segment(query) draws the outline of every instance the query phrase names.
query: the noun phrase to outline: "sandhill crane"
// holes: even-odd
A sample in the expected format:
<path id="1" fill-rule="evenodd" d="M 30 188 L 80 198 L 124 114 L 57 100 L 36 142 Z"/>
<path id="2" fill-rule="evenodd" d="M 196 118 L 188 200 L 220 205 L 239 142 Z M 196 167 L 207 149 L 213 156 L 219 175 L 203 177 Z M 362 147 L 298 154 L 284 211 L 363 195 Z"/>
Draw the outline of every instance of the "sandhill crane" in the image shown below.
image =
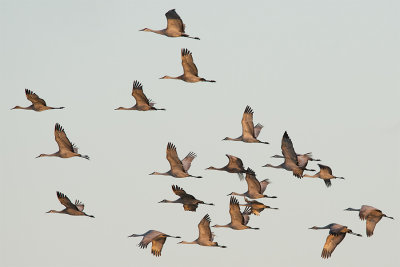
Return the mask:
<path id="1" fill-rule="evenodd" d="M 186 34 L 185 31 L 185 25 L 182 20 L 176 12 L 175 9 L 173 9 L 168 11 L 165 15 L 167 19 L 167 28 L 162 30 L 154 30 L 147 28 L 145 28 L 139 31 L 152 32 L 169 37 L 185 37 L 200 40 L 200 38 L 198 37 L 192 37 Z"/>
<path id="2" fill-rule="evenodd" d="M 84 204 L 78 200 L 75 200 L 75 204 L 73 204 L 67 196 L 62 193 L 57 191 L 57 197 L 61 204 L 65 206 L 65 209 L 61 210 L 62 211 L 51 210 L 46 213 L 59 213 L 66 214 L 74 216 L 86 216 L 94 218 L 94 216 L 93 215 L 89 215 L 84 212 L 83 213 L 84 208 Z"/>
<path id="3" fill-rule="evenodd" d="M 244 200 L 245 200 L 247 204 L 240 204 L 240 206 L 246 206 L 251 208 L 251 213 L 255 215 L 259 216 L 261 212 L 265 209 L 273 209 L 278 210 L 278 208 L 273 208 L 269 206 L 264 205 L 264 204 L 259 202 L 255 200 L 251 201 L 245 197 L 244 196 Z"/>
<path id="4" fill-rule="evenodd" d="M 318 229 L 330 229 L 329 233 L 322 251 L 321 257 L 324 258 L 329 258 L 335 249 L 338 244 L 340 244 L 345 237 L 347 233 L 358 236 L 362 236 L 361 234 L 353 233 L 352 230 L 348 229 L 347 226 L 339 225 L 341 224 L 331 223 L 331 224 L 321 227 L 314 226 L 308 229 L 320 230 Z"/>
<path id="5" fill-rule="evenodd" d="M 253 120 L 253 114 L 254 112 L 250 106 L 246 106 L 242 119 L 241 123 L 242 125 L 242 135 L 236 138 L 233 138 L 227 137 L 222 140 L 237 141 L 242 141 L 248 143 L 258 143 L 269 144 L 268 142 L 264 142 L 257 139 L 258 136 L 264 125 L 258 124 L 254 127 Z"/>
<path id="6" fill-rule="evenodd" d="M 41 154 L 35 158 L 44 157 L 53 157 L 51 156 L 63 158 L 77 157 L 81 157 L 86 159 L 89 160 L 89 156 L 85 155 L 82 155 L 78 153 L 78 149 L 74 144 L 69 141 L 63 128 L 60 124 L 56 123 L 55 125 L 55 129 L 54 133 L 55 135 L 55 139 L 58 145 L 59 149 L 60 150 L 52 154 Z"/>
<path id="7" fill-rule="evenodd" d="M 248 207 L 247 206 L 243 213 L 240 210 L 240 208 L 238 200 L 233 196 L 231 196 L 230 201 L 229 211 L 231 218 L 231 222 L 225 225 L 215 225 L 212 227 L 224 227 L 231 228 L 235 230 L 251 229 L 258 230 L 260 229 L 258 228 L 253 228 L 246 225 L 248 224 L 250 217 L 250 208 Z"/>
<path id="8" fill-rule="evenodd" d="M 47 106 L 45 101 L 42 99 L 35 93 L 28 89 L 25 89 L 25 93 L 27 98 L 33 104 L 27 107 L 16 106 L 13 108 L 11 109 L 18 109 L 33 110 L 38 112 L 51 109 L 64 109 L 64 107 L 51 107 Z"/>
<path id="9" fill-rule="evenodd" d="M 305 168 L 306 167 L 300 167 L 297 155 L 294 149 L 293 144 L 291 140 L 286 131 L 285 132 L 282 138 L 281 147 L 282 153 L 285 159 L 285 161 L 281 164 L 277 166 L 272 166 L 274 165 L 268 164 L 267 164 L 262 167 L 266 167 L 279 168 L 284 169 L 292 172 L 295 177 L 299 178 L 303 177 L 303 172 Z"/>
<path id="10" fill-rule="evenodd" d="M 197 239 L 191 242 L 183 241 L 182 241 L 177 244 L 197 244 L 203 246 L 211 246 L 223 248 L 226 248 L 226 246 L 222 246 L 218 244 L 219 243 L 213 241 L 215 235 L 211 232 L 210 225 L 211 220 L 208 214 L 206 214 L 203 218 L 198 225 L 199 233 L 199 235 Z"/>
<path id="11" fill-rule="evenodd" d="M 166 110 L 163 108 L 159 109 L 154 107 L 155 103 L 150 100 L 152 99 L 148 99 L 144 93 L 143 92 L 143 87 L 141 83 L 136 80 L 133 82 L 132 95 L 136 100 L 136 104 L 133 107 L 129 108 L 121 107 L 114 109 L 117 110 L 136 110 L 140 111 L 157 110 Z"/>
<path id="12" fill-rule="evenodd" d="M 157 257 L 161 256 L 161 253 L 162 249 L 167 237 L 176 238 L 182 238 L 179 236 L 171 236 L 155 230 L 150 230 L 143 234 L 133 234 L 127 237 L 136 237 L 143 236 L 142 240 L 141 241 L 138 245 L 141 249 L 147 248 L 148 244 L 152 241 L 152 245 L 151 252 L 152 254 Z"/>
<path id="13" fill-rule="evenodd" d="M 189 152 L 187 156 L 181 161 L 178 156 L 175 145 L 170 142 L 167 144 L 166 157 L 169 162 L 170 166 L 170 170 L 164 173 L 154 172 L 149 175 L 159 175 L 172 176 L 176 178 L 183 178 L 187 177 L 202 178 L 201 176 L 193 176 L 189 174 L 188 175 L 188 171 L 194 158 L 197 156 L 194 152 Z"/>
<path id="14" fill-rule="evenodd" d="M 342 177 L 337 177 L 332 175 L 332 171 L 330 167 L 326 166 L 327 165 L 318 164 L 320 171 L 314 175 L 310 175 L 306 174 L 302 177 L 318 178 L 323 179 L 327 187 L 330 187 L 331 185 L 331 179 L 346 179 Z"/>
<path id="15" fill-rule="evenodd" d="M 239 177 L 240 180 L 243 180 L 244 176 L 243 173 L 246 173 L 246 169 L 245 169 L 242 161 L 240 158 L 230 155 L 226 154 L 227 158 L 228 156 L 229 161 L 227 165 L 221 168 L 216 168 L 212 166 L 209 167 L 205 170 L 216 170 L 225 171 L 231 173 L 237 173 Z"/>
<path id="16" fill-rule="evenodd" d="M 359 218 L 362 220 L 366 220 L 366 231 L 367 237 L 368 237 L 372 236 L 376 225 L 382 218 L 383 217 L 389 218 L 394 220 L 394 218 L 382 213 L 382 211 L 371 206 L 366 205 L 362 205 L 360 209 L 347 208 L 345 211 L 359 211 Z"/>
<path id="17" fill-rule="evenodd" d="M 298 165 L 300 168 L 304 168 L 304 170 L 311 171 L 316 171 L 313 169 L 308 169 L 306 168 L 308 163 L 308 161 L 322 161 L 319 159 L 313 159 L 312 153 L 310 151 L 309 153 L 303 154 L 297 154 L 297 157 Z M 280 155 L 275 155 L 271 157 L 274 158 L 284 158 L 284 156 Z"/>
<path id="18" fill-rule="evenodd" d="M 176 185 L 172 185 L 172 190 L 176 195 L 180 197 L 180 198 L 174 201 L 166 200 L 165 199 L 159 202 L 160 203 L 179 203 L 183 204 L 183 207 L 185 211 L 196 211 L 197 208 L 199 204 L 210 205 L 215 205 L 212 203 L 206 203 L 203 201 L 197 199 L 192 195 L 188 194 L 180 187 Z"/>
<path id="19" fill-rule="evenodd" d="M 185 49 L 181 49 L 181 57 L 183 69 L 183 74 L 177 77 L 172 77 L 167 75 L 160 78 L 161 79 L 177 79 L 192 83 L 199 82 L 217 82 L 214 80 L 207 80 L 198 76 L 198 70 L 196 66 L 193 61 L 192 53 L 187 49 L 183 48 Z"/>
<path id="20" fill-rule="evenodd" d="M 247 170 L 246 177 L 245 177 L 248 187 L 248 191 L 244 192 L 246 193 L 241 194 L 234 192 L 231 193 L 227 196 L 232 195 L 245 196 L 253 199 L 264 198 L 278 198 L 275 196 L 271 196 L 263 195 L 263 194 L 267 187 L 270 183 L 268 179 L 266 179 L 260 182 L 257 179 L 253 170 L 249 168 Z"/>

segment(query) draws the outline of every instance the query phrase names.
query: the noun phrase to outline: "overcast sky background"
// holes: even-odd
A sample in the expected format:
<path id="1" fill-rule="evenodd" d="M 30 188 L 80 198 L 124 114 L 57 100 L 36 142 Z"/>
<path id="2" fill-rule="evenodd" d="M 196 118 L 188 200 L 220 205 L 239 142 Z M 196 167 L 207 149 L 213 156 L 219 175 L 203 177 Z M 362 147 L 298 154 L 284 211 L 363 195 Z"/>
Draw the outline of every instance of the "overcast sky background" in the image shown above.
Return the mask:
<path id="1" fill-rule="evenodd" d="M 203 1 L 1 1 L 0 6 L 0 46 L 1 130 L 0 266 L 188 266 L 237 266 L 267 264 L 271 266 L 398 266 L 399 222 L 400 150 L 399 87 L 399 7 L 399 1 L 347 1 L 292 0 L 239 2 Z M 226 154 L 236 155 L 255 171 L 259 180 L 269 178 L 272 182 L 265 193 L 279 197 L 261 201 L 280 210 L 265 211 L 258 217 L 252 215 L 249 225 L 262 230 L 213 229 L 218 243 L 229 247 L 225 249 L 176 244 L 179 240 L 168 238 L 159 259 L 137 246 L 141 238 L 127 238 L 129 234 L 155 229 L 191 242 L 198 237 L 197 223 L 209 212 L 213 224 L 225 224 L 230 221 L 228 192 L 246 192 L 247 186 L 233 174 L 205 170 L 208 166 L 223 167 L 227 162 Z M 287 171 L 260 167 L 267 163 L 279 165 L 281 161 L 269 157 L 280 152 L 280 141 L 286 129 L 298 153 L 311 152 L 325 164 L 331 166 L 335 175 L 344 176 L 346 180 L 333 180 L 331 188 L 326 188 L 322 180 L 296 179 Z M 181 159 L 191 150 L 198 154 L 189 172 L 194 175 L 203 175 L 203 179 L 178 179 L 162 176 L 148 176 L 153 171 L 165 172 L 170 168 L 164 154 L 168 141 L 174 142 Z M 312 225 L 323 226 L 333 222 L 346 225 L 364 237 L 347 236 L 327 261 L 319 257 L 329 230 L 308 230 Z M 57 121 L 64 127 L 69 139 L 92 159 L 34 158 L 39 154 L 56 152 L 58 148 L 54 138 L 54 125 Z M 258 138 L 271 145 L 221 141 L 225 136 L 236 137 L 241 134 L 241 117 L 247 104 L 254 109 L 254 122 L 265 126 Z M 191 50 L 200 75 L 218 82 L 192 84 L 174 80 L 159 80 L 164 75 L 182 75 L 180 48 Z M 201 39 L 168 38 L 157 34 L 137 31 L 144 28 L 163 29 L 166 24 L 165 13 L 174 7 L 187 26 L 186 32 Z M 371 238 L 365 237 L 365 222 L 360 221 L 356 212 L 344 212 L 347 207 L 359 208 L 363 203 L 375 206 L 396 220 L 382 219 Z M 134 106 L 131 89 L 133 79 L 142 82 L 145 94 L 167 112 L 114 111 L 117 106 Z M 159 204 L 160 199 L 177 199 L 170 189 L 173 184 L 181 186 L 189 193 L 206 202 L 214 202 L 216 206 L 200 206 L 196 213 L 185 212 L 180 204 Z M 72 200 L 78 199 L 85 203 L 85 211 L 96 219 L 44 213 L 51 209 L 64 209 L 55 196 L 58 189 Z M 9 109 L 16 105 L 29 106 L 24 93 L 25 87 L 35 92 L 51 106 L 66 106 L 64 110 L 39 112 Z M 308 166 L 319 169 L 314 161 Z"/>

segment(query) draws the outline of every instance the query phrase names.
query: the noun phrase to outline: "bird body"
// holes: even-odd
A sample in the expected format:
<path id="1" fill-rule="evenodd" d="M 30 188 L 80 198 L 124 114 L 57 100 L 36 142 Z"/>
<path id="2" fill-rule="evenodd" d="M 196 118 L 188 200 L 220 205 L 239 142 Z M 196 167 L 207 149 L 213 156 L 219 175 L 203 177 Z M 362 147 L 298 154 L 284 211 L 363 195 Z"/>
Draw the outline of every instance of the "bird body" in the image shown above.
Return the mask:
<path id="1" fill-rule="evenodd" d="M 75 201 L 74 205 L 67 196 L 62 193 L 57 191 L 57 197 L 61 204 L 65 206 L 65 209 L 61 210 L 62 211 L 51 210 L 46 213 L 59 213 L 66 214 L 74 216 L 86 216 L 94 218 L 94 216 L 92 215 L 87 215 L 84 211 L 83 213 L 84 208 L 84 204 L 78 200 Z"/>
<path id="2" fill-rule="evenodd" d="M 120 107 L 115 109 L 116 110 L 136 110 L 140 111 L 157 110 L 166 110 L 163 108 L 159 109 L 154 107 L 155 103 L 150 100 L 146 96 L 143 92 L 143 87 L 141 83 L 137 81 L 133 81 L 132 96 L 136 99 L 136 103 L 133 107 L 129 108 Z"/>
<path id="3" fill-rule="evenodd" d="M 230 155 L 226 154 L 227 158 L 228 156 L 229 161 L 227 165 L 221 168 L 216 168 L 212 166 L 207 168 L 207 170 L 214 170 L 225 171 L 231 173 L 236 173 L 239 175 L 239 179 L 242 180 L 244 179 L 243 173 L 246 173 L 246 169 L 245 169 L 242 161 L 240 158 Z"/>
<path id="4" fill-rule="evenodd" d="M 189 50 L 184 48 L 185 49 L 181 49 L 181 56 L 183 71 L 184 73 L 181 75 L 176 77 L 172 77 L 167 75 L 160 78 L 161 79 L 177 79 L 192 83 L 199 82 L 216 82 L 213 80 L 207 80 L 198 76 L 198 70 L 193 60 L 192 54 Z"/>
<path id="5" fill-rule="evenodd" d="M 325 165 L 319 164 L 318 164 L 320 171 L 314 175 L 310 175 L 306 174 L 302 177 L 318 178 L 323 179 L 327 187 L 330 187 L 331 185 L 331 179 L 345 179 L 342 177 L 337 177 L 332 175 L 332 171 L 330 167 Z"/>
<path id="6" fill-rule="evenodd" d="M 199 233 L 199 235 L 197 239 L 191 242 L 184 241 L 178 242 L 181 244 L 197 244 L 203 246 L 211 246 L 223 248 L 226 248 L 226 246 L 222 246 L 220 245 L 216 242 L 214 242 L 214 237 L 215 235 L 211 232 L 210 225 L 211 220 L 208 214 L 206 214 L 203 218 L 198 225 Z"/>
<path id="7" fill-rule="evenodd" d="M 141 241 L 138 245 L 141 249 L 147 248 L 148 245 L 151 241 L 152 245 L 151 252 L 154 256 L 158 257 L 162 255 L 161 254 L 162 249 L 167 237 L 177 238 L 181 238 L 178 236 L 171 236 L 161 232 L 154 230 L 150 230 L 143 234 L 133 234 L 128 237 L 138 237 L 143 236 L 143 237 Z"/>
<path id="8" fill-rule="evenodd" d="M 366 231 L 367 237 L 369 237 L 373 235 L 376 224 L 384 217 L 391 219 L 395 219 L 392 217 L 388 216 L 385 214 L 380 210 L 374 207 L 366 205 L 362 205 L 360 209 L 356 209 L 350 208 L 346 209 L 346 211 L 359 211 L 359 218 L 362 220 L 366 220 Z"/>
<path id="9" fill-rule="evenodd" d="M 197 208 L 199 204 L 210 205 L 215 205 L 212 203 L 206 203 L 203 201 L 197 199 L 192 195 L 186 193 L 181 187 L 174 185 L 172 185 L 172 189 L 174 193 L 180 197 L 179 199 L 173 201 L 165 200 L 160 201 L 159 203 L 178 203 L 183 204 L 183 207 L 185 211 L 196 211 Z"/>
<path id="10" fill-rule="evenodd" d="M 251 208 L 250 212 L 255 215 L 259 216 L 261 212 L 265 209 L 275 209 L 277 210 L 279 208 L 273 208 L 269 206 L 267 206 L 262 203 L 255 200 L 251 201 L 245 197 L 244 198 L 244 199 L 247 204 L 240 204 L 240 206 L 246 206 Z"/>
<path id="11" fill-rule="evenodd" d="M 27 107 L 16 106 L 13 108 L 11 109 L 18 109 L 33 110 L 38 112 L 47 110 L 52 109 L 64 109 L 64 107 L 51 107 L 47 106 L 45 101 L 42 99 L 36 94 L 30 90 L 29 89 L 25 89 L 25 93 L 27 98 L 33 104 Z"/>
<path id="12" fill-rule="evenodd" d="M 324 246 L 322 252 L 321 257 L 324 258 L 329 258 L 335 249 L 337 245 L 338 245 L 342 242 L 345 237 L 347 233 L 361 237 L 362 235 L 354 233 L 346 226 L 334 223 L 331 223 L 331 224 L 321 227 L 314 226 L 308 229 L 320 230 L 318 229 L 328 229 L 330 230 Z"/>
<path id="13" fill-rule="evenodd" d="M 186 34 L 185 31 L 185 25 L 180 17 L 176 12 L 175 9 L 173 9 L 168 11 L 165 15 L 167 19 L 167 28 L 160 30 L 154 30 L 147 28 L 145 28 L 139 31 L 152 32 L 169 37 L 185 37 L 200 40 L 198 37 L 192 37 Z"/>
<path id="14" fill-rule="evenodd" d="M 170 166 L 170 170 L 164 173 L 156 172 L 151 173 L 150 175 L 159 175 L 172 176 L 176 178 L 187 178 L 185 177 L 203 178 L 200 176 L 193 176 L 189 174 L 188 175 L 188 171 L 194 158 L 197 156 L 194 152 L 191 152 L 181 161 L 178 156 L 175 145 L 169 142 L 167 145 L 166 157 L 169 162 Z"/>
<path id="15" fill-rule="evenodd" d="M 316 171 L 313 169 L 308 169 L 306 168 L 308 164 L 309 161 L 320 161 L 320 159 L 314 159 L 311 152 L 304 154 L 297 154 L 297 157 L 298 165 L 300 168 L 304 168 L 304 170 L 311 171 Z M 284 156 L 280 155 L 275 155 L 271 157 L 274 158 L 284 158 Z"/>
<path id="16" fill-rule="evenodd" d="M 264 142 L 257 139 L 264 125 L 258 124 L 255 127 L 253 121 L 253 116 L 254 112 L 250 106 L 246 106 L 242 119 L 241 123 L 242 125 L 242 135 L 236 138 L 233 138 L 227 137 L 222 140 L 235 141 L 241 141 L 247 143 L 260 143 L 269 144 L 268 142 Z"/>
<path id="17" fill-rule="evenodd" d="M 63 128 L 60 124 L 56 123 L 55 125 L 55 129 L 54 133 L 55 135 L 55 139 L 58 145 L 59 149 L 58 151 L 52 154 L 41 154 L 35 158 L 44 157 L 58 157 L 62 158 L 79 157 L 84 158 L 89 160 L 89 156 L 80 154 L 78 153 L 78 149 L 74 144 L 70 142 Z"/>

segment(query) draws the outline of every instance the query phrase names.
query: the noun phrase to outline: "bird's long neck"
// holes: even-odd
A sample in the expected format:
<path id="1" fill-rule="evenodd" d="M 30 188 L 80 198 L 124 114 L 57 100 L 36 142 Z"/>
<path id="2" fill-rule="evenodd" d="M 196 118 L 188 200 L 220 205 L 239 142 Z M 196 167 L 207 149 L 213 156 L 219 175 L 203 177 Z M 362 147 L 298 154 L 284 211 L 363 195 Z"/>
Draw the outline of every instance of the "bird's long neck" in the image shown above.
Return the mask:
<path id="1" fill-rule="evenodd" d="M 303 177 L 316 178 L 318 177 L 316 175 L 312 175 L 304 174 Z"/>
<path id="2" fill-rule="evenodd" d="M 180 244 L 197 244 L 197 241 L 196 243 L 197 240 L 195 240 L 191 242 L 185 241 L 181 241 Z"/>
<path id="3" fill-rule="evenodd" d="M 137 237 L 144 236 L 144 234 L 133 234 L 129 236 L 127 237 Z"/>
<path id="4" fill-rule="evenodd" d="M 147 27 L 146 31 L 155 33 L 163 35 L 165 35 L 165 29 L 161 30 L 157 30 L 149 29 Z"/>
<path id="5" fill-rule="evenodd" d="M 174 200 L 175 201 L 167 200 L 166 199 L 159 202 L 160 203 L 180 203 L 180 199 Z"/>
<path id="6" fill-rule="evenodd" d="M 171 174 L 168 172 L 162 173 L 158 172 L 154 172 L 149 175 L 161 175 L 168 176 Z"/>
<path id="7" fill-rule="evenodd" d="M 159 79 L 178 79 L 182 80 L 183 78 L 183 76 L 182 75 L 177 77 L 174 77 L 166 75 L 161 78 Z"/>
<path id="8" fill-rule="evenodd" d="M 233 138 L 227 137 L 222 140 L 235 141 L 242 141 L 242 136 L 235 138 Z"/>
<path id="9" fill-rule="evenodd" d="M 135 106 L 133 107 L 128 108 L 122 107 L 117 108 L 114 110 L 136 110 Z"/>
<path id="10" fill-rule="evenodd" d="M 283 168 L 283 164 L 275 166 L 270 164 L 267 164 L 262 167 L 264 167 L 279 168 Z"/>
<path id="11" fill-rule="evenodd" d="M 218 168 L 211 166 L 206 169 L 208 170 L 218 170 L 222 171 L 225 169 L 223 168 Z"/>
<path id="12" fill-rule="evenodd" d="M 349 208 L 344 211 L 360 211 L 360 209 Z"/>
<path id="13" fill-rule="evenodd" d="M 59 156 L 59 152 L 54 152 L 56 153 L 48 154 L 41 154 L 35 158 L 44 157 L 55 157 Z"/>
<path id="14" fill-rule="evenodd" d="M 33 105 L 26 107 L 16 106 L 13 108 L 11 109 L 20 109 L 29 110 L 33 110 Z"/>
<path id="15" fill-rule="evenodd" d="M 226 228 L 230 228 L 231 226 L 230 222 L 229 224 L 225 225 L 219 225 L 217 224 L 212 227 L 220 228 L 225 227 Z"/>
<path id="16" fill-rule="evenodd" d="M 273 158 L 285 158 L 281 155 L 275 155 L 273 156 L 271 157 Z"/>
<path id="17" fill-rule="evenodd" d="M 246 196 L 245 193 L 240 194 L 240 193 L 233 192 L 230 194 L 228 195 L 232 195 L 243 196 Z"/>
<path id="18" fill-rule="evenodd" d="M 61 211 L 53 210 L 48 211 L 47 213 L 66 213 L 66 209 L 65 209 Z"/>

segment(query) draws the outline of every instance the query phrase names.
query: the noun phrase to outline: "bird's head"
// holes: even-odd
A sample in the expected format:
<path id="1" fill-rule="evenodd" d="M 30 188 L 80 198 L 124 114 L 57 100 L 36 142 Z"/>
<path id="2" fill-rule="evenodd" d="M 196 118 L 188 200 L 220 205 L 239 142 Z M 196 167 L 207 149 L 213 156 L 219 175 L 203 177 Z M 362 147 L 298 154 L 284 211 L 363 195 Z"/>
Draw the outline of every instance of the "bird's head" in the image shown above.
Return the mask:
<path id="1" fill-rule="evenodd" d="M 38 158 L 46 156 L 44 155 L 46 154 L 41 154 L 36 157 L 34 158 Z"/>
<path id="2" fill-rule="evenodd" d="M 314 226 L 307 229 L 312 229 L 316 230 L 319 229 L 317 226 Z"/>
<path id="3" fill-rule="evenodd" d="M 167 200 L 165 199 L 158 202 L 159 203 L 167 203 Z"/>
<path id="4" fill-rule="evenodd" d="M 113 109 L 115 110 L 122 110 L 124 108 L 122 107 L 118 107 L 118 108 Z"/>
<path id="5" fill-rule="evenodd" d="M 227 137 L 223 138 L 225 139 L 221 139 L 224 141 L 225 140 L 229 140 L 231 138 Z"/>
<path id="6" fill-rule="evenodd" d="M 276 155 L 272 156 L 270 157 L 272 158 L 282 158 L 282 156 Z"/>
<path id="7" fill-rule="evenodd" d="M 147 28 L 145 28 L 138 31 L 143 31 L 148 32 L 151 30 Z"/>
<path id="8" fill-rule="evenodd" d="M 16 109 L 21 109 L 23 107 L 16 105 L 18 106 L 16 106 L 12 108 L 11 109 L 11 110 Z"/>
<path id="9" fill-rule="evenodd" d="M 57 213 L 57 211 L 53 210 L 51 210 L 49 211 L 45 213 Z"/>
<path id="10" fill-rule="evenodd" d="M 273 167 L 273 165 L 272 165 L 268 163 L 269 164 L 267 164 L 261 167 Z"/>

